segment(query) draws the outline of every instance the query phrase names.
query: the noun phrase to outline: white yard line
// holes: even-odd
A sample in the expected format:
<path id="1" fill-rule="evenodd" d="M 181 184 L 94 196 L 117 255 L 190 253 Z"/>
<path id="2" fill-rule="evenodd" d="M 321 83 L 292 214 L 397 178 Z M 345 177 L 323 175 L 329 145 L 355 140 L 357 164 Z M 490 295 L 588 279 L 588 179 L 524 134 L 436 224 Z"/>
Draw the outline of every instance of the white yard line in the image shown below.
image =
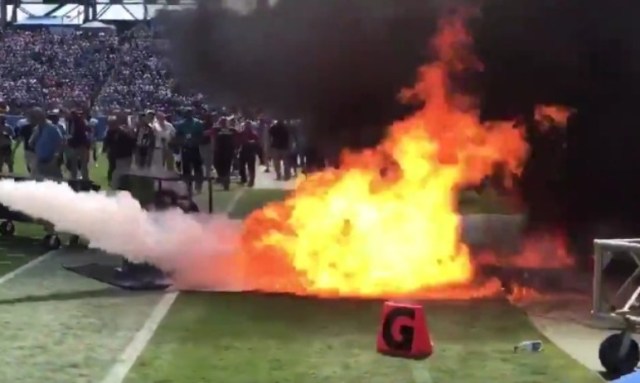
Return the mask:
<path id="1" fill-rule="evenodd" d="M 22 266 L 0 277 L 0 284 L 3 284 L 7 282 L 16 277 L 22 273 L 30 269 L 52 256 L 56 251 L 52 251 L 36 258 Z"/>
<path id="2" fill-rule="evenodd" d="M 136 334 L 115 363 L 108 372 L 101 383 L 122 383 L 140 355 L 146 347 L 162 321 L 168 313 L 171 307 L 179 295 L 179 292 L 172 292 L 164 295 L 152 312 L 142 327 Z M 226 214 L 230 213 L 247 189 L 241 189 L 233 196 L 228 205 L 226 210 Z"/>

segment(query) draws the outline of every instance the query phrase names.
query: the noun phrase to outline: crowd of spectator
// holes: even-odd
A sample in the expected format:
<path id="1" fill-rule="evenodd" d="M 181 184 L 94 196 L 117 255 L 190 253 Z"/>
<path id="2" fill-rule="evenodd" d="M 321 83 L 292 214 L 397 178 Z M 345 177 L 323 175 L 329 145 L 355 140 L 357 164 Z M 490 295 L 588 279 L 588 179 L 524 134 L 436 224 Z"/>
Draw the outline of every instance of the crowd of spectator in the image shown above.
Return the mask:
<path id="1" fill-rule="evenodd" d="M 120 60 L 117 64 L 109 80 L 105 85 L 96 101 L 96 107 L 102 110 L 111 110 L 125 107 L 136 110 L 152 109 L 157 110 L 174 110 L 202 100 L 201 95 L 180 92 L 171 71 L 169 63 L 166 57 L 167 42 L 156 37 L 150 30 L 140 29 L 130 33 L 132 38 L 124 38 L 120 50 Z"/>
<path id="2" fill-rule="evenodd" d="M 13 113 L 19 113 L 29 107 L 40 106 L 47 109 L 79 107 L 105 115 L 116 109 L 138 111 L 146 109 L 174 110 L 201 100 L 201 95 L 179 92 L 163 51 L 167 44 L 143 26 L 121 34 L 115 32 L 72 30 L 63 33 L 46 29 L 7 29 L 0 33 L 0 96 L 9 106 Z"/>
<path id="3" fill-rule="evenodd" d="M 27 169 L 32 175 L 48 178 L 59 178 L 68 173 L 70 178 L 90 179 L 89 163 L 99 156 L 96 147 L 98 116 L 106 116 L 107 128 L 102 147 L 109 163 L 109 179 L 113 182 L 133 168 L 149 168 L 180 172 L 187 177 L 196 177 L 196 190 L 202 187 L 203 177 L 214 176 L 228 190 L 232 171 L 238 173 L 240 183 L 253 187 L 258 157 L 268 172 L 272 166 L 277 180 L 289 180 L 303 164 L 305 146 L 294 123 L 270 120 L 257 111 L 242 111 L 236 108 L 211 108 L 205 104 L 202 95 L 183 91 L 172 74 L 166 51 L 169 43 L 141 25 L 124 33 L 100 31 L 29 29 L 9 29 L 0 32 L 0 160 L 0 172 L 4 164 L 12 173 L 14 155 L 22 144 Z M 25 118 L 10 127 L 6 118 L 7 114 L 24 114 Z"/>
<path id="4" fill-rule="evenodd" d="M 28 107 L 37 105 L 49 108 L 72 107 L 90 107 L 93 98 L 107 79 L 119 54 L 118 37 L 112 34 L 77 31 L 63 34 L 52 32 L 46 29 L 34 30 L 11 29 L 3 31 L 0 44 L 0 94 L 14 112 L 21 111 Z"/>

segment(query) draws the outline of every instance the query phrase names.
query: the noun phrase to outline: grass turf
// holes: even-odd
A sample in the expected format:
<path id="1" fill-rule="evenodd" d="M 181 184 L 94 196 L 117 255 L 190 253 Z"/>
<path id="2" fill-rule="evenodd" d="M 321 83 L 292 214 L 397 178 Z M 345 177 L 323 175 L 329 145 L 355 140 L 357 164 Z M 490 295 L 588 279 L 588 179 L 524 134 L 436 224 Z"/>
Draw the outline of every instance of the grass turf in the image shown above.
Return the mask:
<path id="1" fill-rule="evenodd" d="M 593 383 L 600 381 L 596 376 L 579 365 L 556 347 L 547 342 L 545 351 L 537 354 L 513 354 L 513 345 L 523 340 L 540 338 L 524 314 L 503 301 L 447 302 L 425 302 L 425 310 L 435 344 L 435 355 L 424 363 L 380 356 L 375 351 L 375 339 L 382 303 L 373 301 L 319 300 L 250 294 L 215 294 L 193 293 L 181 296 L 128 377 L 126 383 L 161 383 L 214 382 L 237 383 L 255 382 L 302 383 L 338 382 L 361 383 L 415 382 L 415 370 L 428 370 L 433 382 L 503 383 L 535 383 L 557 381 Z"/>
<path id="2" fill-rule="evenodd" d="M 433 383 L 444 382 L 483 383 L 497 381 L 508 383 L 535 383 L 555 381 L 594 383 L 601 380 L 550 343 L 535 330 L 524 313 L 503 300 L 463 302 L 425 302 L 425 309 L 436 349 L 434 356 L 424 363 L 379 356 L 375 351 L 376 334 L 382 302 L 345 300 L 316 300 L 277 295 L 208 293 L 182 294 L 127 377 L 126 383 L 181 383 L 204 382 L 244 383 L 249 382 L 275 383 L 366 382 L 370 383 L 407 382 L 423 383 L 419 377 L 427 370 Z M 243 194 L 230 214 L 233 218 L 241 218 L 268 202 L 281 199 L 287 193 L 280 190 L 254 190 Z M 527 339 L 541 339 L 546 342 L 544 352 L 536 354 L 513 354 L 513 345 Z M 491 212 L 492 202 L 474 206 L 473 212 Z"/>

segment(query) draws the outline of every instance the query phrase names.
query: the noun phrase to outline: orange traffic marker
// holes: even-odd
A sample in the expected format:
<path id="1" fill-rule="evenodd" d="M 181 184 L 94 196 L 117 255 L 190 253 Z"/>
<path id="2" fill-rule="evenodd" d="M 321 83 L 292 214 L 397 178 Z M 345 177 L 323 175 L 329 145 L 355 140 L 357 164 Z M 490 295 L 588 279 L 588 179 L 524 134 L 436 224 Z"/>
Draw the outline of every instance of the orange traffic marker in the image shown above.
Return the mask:
<path id="1" fill-rule="evenodd" d="M 390 356 L 412 359 L 427 359 L 433 352 L 433 347 L 428 330 L 422 306 L 415 304 L 384 302 L 381 324 L 378 332 L 377 343 L 377 351 L 382 354 Z"/>

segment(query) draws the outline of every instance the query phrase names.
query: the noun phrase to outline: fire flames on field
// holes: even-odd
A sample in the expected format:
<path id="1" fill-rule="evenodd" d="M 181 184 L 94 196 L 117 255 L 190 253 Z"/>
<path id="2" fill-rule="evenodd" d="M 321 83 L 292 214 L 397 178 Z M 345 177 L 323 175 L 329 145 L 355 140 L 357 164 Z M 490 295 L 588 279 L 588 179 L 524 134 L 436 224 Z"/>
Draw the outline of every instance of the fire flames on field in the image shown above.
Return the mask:
<path id="1" fill-rule="evenodd" d="M 483 69 L 481 64 L 471 52 L 472 40 L 464 25 L 464 16 L 442 18 L 439 30 L 430 43 L 439 60 L 419 68 L 417 84 L 400 93 L 401 101 L 420 105 L 416 113 L 391 125 L 386 139 L 377 147 L 357 153 L 344 153 L 339 169 L 330 169 L 310 175 L 300 182 L 290 197 L 283 202 L 273 203 L 254 213 L 246 220 L 242 238 L 242 254 L 247 279 L 258 290 L 325 297 L 404 297 L 468 299 L 493 295 L 502 288 L 497 279 L 480 279 L 468 246 L 461 242 L 461 216 L 457 210 L 458 194 L 463 188 L 477 184 L 493 172 L 497 164 L 505 168 L 509 177 L 520 174 L 528 155 L 525 132 L 510 121 L 481 122 L 476 98 L 453 91 L 450 79 L 455 75 Z M 519 259 L 524 264 L 537 257 L 526 250 Z M 484 256 L 484 263 L 496 261 L 491 256 Z M 546 107 L 547 115 L 557 110 Z"/>

